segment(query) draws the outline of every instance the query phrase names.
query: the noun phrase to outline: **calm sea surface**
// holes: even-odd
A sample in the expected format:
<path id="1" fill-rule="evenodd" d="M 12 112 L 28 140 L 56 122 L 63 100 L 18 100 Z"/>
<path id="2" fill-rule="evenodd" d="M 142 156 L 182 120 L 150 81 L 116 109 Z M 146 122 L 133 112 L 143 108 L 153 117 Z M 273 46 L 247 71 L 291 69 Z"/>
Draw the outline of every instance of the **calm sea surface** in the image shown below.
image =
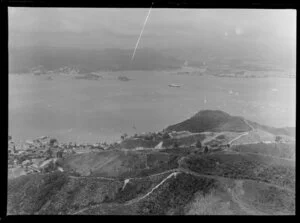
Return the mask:
<path id="1" fill-rule="evenodd" d="M 104 78 L 97 81 L 89 80 L 79 80 L 69 76 L 54 75 L 52 80 L 47 80 L 45 76 L 21 75 L 9 75 L 9 133 L 17 142 L 35 138 L 44 135 L 55 137 L 60 141 L 67 142 L 90 142 L 111 141 L 119 139 L 121 134 L 125 132 L 130 135 L 136 132 L 158 131 L 172 124 L 185 120 L 200 110 L 205 109 L 216 109 L 225 111 L 232 115 L 239 115 L 259 123 L 276 127 L 295 126 L 296 80 L 291 78 L 218 78 L 210 76 L 186 76 L 172 75 L 167 72 L 128 71 L 102 74 Z M 124 82 L 116 79 L 120 75 L 125 75 L 133 80 Z M 167 87 L 170 83 L 179 84 L 180 88 Z"/>

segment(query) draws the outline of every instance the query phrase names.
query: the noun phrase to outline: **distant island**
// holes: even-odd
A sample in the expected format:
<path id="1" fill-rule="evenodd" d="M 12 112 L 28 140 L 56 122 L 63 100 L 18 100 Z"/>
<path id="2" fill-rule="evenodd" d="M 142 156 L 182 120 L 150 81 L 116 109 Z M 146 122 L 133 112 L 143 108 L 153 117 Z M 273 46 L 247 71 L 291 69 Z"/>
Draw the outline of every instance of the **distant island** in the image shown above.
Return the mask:
<path id="1" fill-rule="evenodd" d="M 125 76 L 118 76 L 118 78 L 117 79 L 121 81 L 130 81 L 131 79 Z"/>
<path id="2" fill-rule="evenodd" d="M 167 56 L 162 52 L 148 48 L 143 48 L 139 49 L 139 55 L 135 58 L 133 62 L 130 62 L 130 56 L 132 53 L 132 49 L 113 49 L 91 50 L 85 50 L 73 48 L 38 47 L 33 48 L 29 47 L 25 48 L 17 48 L 11 47 L 9 56 L 10 58 L 9 69 L 10 73 L 33 73 L 37 75 L 50 74 L 48 73 L 85 74 L 95 72 L 100 70 L 105 71 L 148 70 L 148 71 L 155 70 L 161 70 L 176 69 L 180 68 L 183 63 L 184 62 L 172 56 Z M 32 55 L 29 57 L 26 55 Z"/>
<path id="3" fill-rule="evenodd" d="M 9 67 L 10 74 L 23 74 L 28 73 L 36 75 L 61 74 L 76 75 L 81 74 L 85 75 L 91 73 L 99 71 L 108 71 L 112 72 L 117 71 L 168 71 L 173 75 L 192 75 L 196 76 L 211 75 L 217 77 L 242 78 L 266 78 L 273 77 L 296 78 L 296 73 L 295 69 L 286 68 L 278 65 L 276 61 L 269 62 L 256 59 L 229 58 L 225 56 L 217 56 L 213 57 L 203 54 L 199 49 L 200 58 L 195 57 L 188 60 L 177 52 L 171 53 L 166 50 L 155 50 L 148 48 L 143 48 L 139 49 L 139 56 L 134 59 L 131 63 L 130 60 L 131 50 L 125 49 L 84 50 L 73 48 L 37 47 L 33 48 L 29 47 L 25 48 L 19 48 L 11 47 L 9 57 L 10 60 Z"/>
<path id="4" fill-rule="evenodd" d="M 105 143 L 89 144 L 59 143 L 56 139 L 44 136 L 28 142 L 24 145 L 15 145 L 12 135 L 8 137 L 9 146 L 8 169 L 8 204 L 7 209 L 9 215 L 31 214 L 40 215 L 44 214 L 85 215 L 113 215 L 117 214 L 176 215 L 180 214 L 191 215 L 223 214 L 258 215 L 295 215 L 295 128 L 275 128 L 258 124 L 239 116 L 232 116 L 220 110 L 202 110 L 187 120 L 170 126 L 160 132 L 142 133 L 131 136 L 124 134 L 119 142 L 109 144 Z"/>
<path id="5" fill-rule="evenodd" d="M 92 80 L 98 80 L 104 78 L 101 76 L 96 74 L 90 73 L 89 74 L 81 75 L 79 75 L 75 76 L 75 79 Z"/>
<path id="6" fill-rule="evenodd" d="M 170 84 L 167 86 L 172 87 L 180 88 L 179 87 L 181 86 L 177 84 Z"/>

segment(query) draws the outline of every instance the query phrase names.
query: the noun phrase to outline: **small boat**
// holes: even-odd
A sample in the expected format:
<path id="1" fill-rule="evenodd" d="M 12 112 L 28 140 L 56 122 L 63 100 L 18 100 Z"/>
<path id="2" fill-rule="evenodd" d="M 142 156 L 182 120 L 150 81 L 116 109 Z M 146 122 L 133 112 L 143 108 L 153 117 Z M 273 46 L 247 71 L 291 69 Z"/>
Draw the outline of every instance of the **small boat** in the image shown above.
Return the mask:
<path id="1" fill-rule="evenodd" d="M 174 84 L 170 84 L 167 86 L 172 87 L 180 87 L 180 85 Z"/>

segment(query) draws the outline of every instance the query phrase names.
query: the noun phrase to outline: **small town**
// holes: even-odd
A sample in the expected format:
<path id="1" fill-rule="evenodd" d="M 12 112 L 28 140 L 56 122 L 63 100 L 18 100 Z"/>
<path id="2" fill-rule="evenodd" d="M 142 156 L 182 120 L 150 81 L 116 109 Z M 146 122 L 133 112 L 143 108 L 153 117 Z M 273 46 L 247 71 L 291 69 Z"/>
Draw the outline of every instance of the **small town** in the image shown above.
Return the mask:
<path id="1" fill-rule="evenodd" d="M 42 172 L 43 173 L 51 171 L 55 169 L 62 171 L 64 170 L 56 164 L 58 164 L 57 160 L 72 154 L 77 154 L 102 150 L 108 149 L 109 147 L 108 143 L 88 144 L 64 143 L 58 143 L 57 139 L 46 136 L 40 137 L 31 141 L 27 140 L 24 144 L 18 145 L 13 141 L 11 136 L 9 136 L 8 147 L 8 171 L 9 169 L 8 177 L 11 178 L 32 173 Z"/>
<path id="2" fill-rule="evenodd" d="M 32 140 L 28 140 L 22 144 L 18 144 L 13 141 L 11 136 L 8 137 L 8 178 L 15 178 L 19 176 L 35 173 L 45 173 L 57 170 L 63 172 L 63 168 L 59 164 L 60 159 L 62 159 L 72 155 L 115 149 L 128 150 L 128 149 L 127 147 L 135 147 L 129 150 L 149 150 L 153 149 L 155 150 L 176 147 L 176 148 L 187 147 L 184 144 L 180 145 L 178 140 L 183 137 L 187 136 L 192 133 L 186 131 L 176 132 L 177 131 L 167 132 L 161 131 L 163 132 L 153 132 L 137 134 L 129 137 L 126 133 L 121 136 L 121 140 L 110 144 L 105 142 L 103 143 L 88 144 L 88 143 L 83 144 L 73 143 L 59 143 L 57 139 L 46 136 L 42 136 Z M 197 142 L 193 142 L 190 148 L 197 146 Z M 210 146 L 206 146 L 203 150 L 210 148 Z"/>

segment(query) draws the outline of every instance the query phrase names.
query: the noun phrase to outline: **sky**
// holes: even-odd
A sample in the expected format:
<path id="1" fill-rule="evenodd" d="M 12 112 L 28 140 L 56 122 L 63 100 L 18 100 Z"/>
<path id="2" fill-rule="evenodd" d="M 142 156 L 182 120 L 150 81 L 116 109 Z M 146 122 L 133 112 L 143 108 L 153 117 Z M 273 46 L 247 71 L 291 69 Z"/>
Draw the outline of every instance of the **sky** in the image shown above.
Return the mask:
<path id="1" fill-rule="evenodd" d="M 217 45 L 244 46 L 263 45 L 270 48 L 287 49 L 296 48 L 296 10 L 254 9 L 174 9 L 152 8 L 140 42 L 138 47 L 170 48 L 175 47 L 192 47 L 204 45 Z M 149 8 L 24 8 L 16 8 L 9 7 L 9 46 L 60 46 L 97 49 L 110 48 L 134 48 L 146 18 Z"/>

